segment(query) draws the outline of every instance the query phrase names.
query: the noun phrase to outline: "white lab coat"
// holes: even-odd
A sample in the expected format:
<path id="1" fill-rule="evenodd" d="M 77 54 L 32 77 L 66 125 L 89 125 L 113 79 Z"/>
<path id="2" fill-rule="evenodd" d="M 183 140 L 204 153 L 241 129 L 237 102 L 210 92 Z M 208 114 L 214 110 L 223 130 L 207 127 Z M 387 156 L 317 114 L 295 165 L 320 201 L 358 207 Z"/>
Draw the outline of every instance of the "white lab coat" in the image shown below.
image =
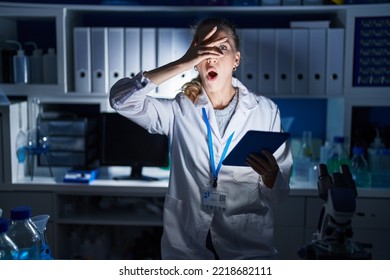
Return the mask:
<path id="1" fill-rule="evenodd" d="M 213 254 L 205 248 L 207 234 L 210 228 L 213 244 L 219 257 L 223 259 L 251 259 L 274 258 L 277 254 L 273 239 L 273 205 L 286 199 L 290 191 L 289 182 L 292 159 L 288 141 L 274 153 L 280 168 L 274 187 L 270 189 L 264 186 L 259 175 L 250 167 L 242 167 L 222 166 L 218 179 L 218 190 L 227 193 L 227 209 L 223 211 L 204 209 L 201 202 L 202 191 L 212 187 L 212 179 L 206 125 L 202 115 L 202 108 L 205 108 L 211 125 L 215 162 L 218 163 L 227 140 L 231 133 L 235 132 L 228 152 L 236 145 L 248 130 L 281 131 L 281 122 L 279 109 L 270 99 L 253 94 L 234 77 L 232 84 L 240 89 L 237 108 L 222 138 L 220 134 L 212 105 L 204 91 L 194 105 L 184 94 L 179 94 L 172 100 L 154 98 L 145 95 L 157 87 L 140 73 L 133 78 L 123 78 L 112 87 L 110 94 L 111 105 L 117 112 L 142 126 L 150 132 L 168 135 L 171 155 L 171 165 L 168 194 L 166 195 L 163 216 L 164 230 L 161 244 L 163 259 L 213 259 Z"/>

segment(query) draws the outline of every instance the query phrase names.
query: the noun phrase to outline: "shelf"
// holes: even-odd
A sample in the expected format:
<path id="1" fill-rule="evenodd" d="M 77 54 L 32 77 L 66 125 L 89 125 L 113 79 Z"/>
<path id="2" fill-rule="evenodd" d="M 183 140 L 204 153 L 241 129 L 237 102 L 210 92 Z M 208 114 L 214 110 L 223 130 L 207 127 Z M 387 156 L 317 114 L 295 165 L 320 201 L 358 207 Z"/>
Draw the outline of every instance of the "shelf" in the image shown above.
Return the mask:
<path id="1" fill-rule="evenodd" d="M 149 214 L 138 214 L 124 213 L 120 214 L 114 211 L 109 211 L 103 212 L 99 213 L 94 213 L 94 215 L 86 214 L 77 215 L 77 217 L 73 218 L 60 218 L 56 220 L 57 224 L 65 224 L 69 225 L 73 224 L 84 225 L 110 225 L 117 226 L 121 225 L 126 226 L 162 226 L 162 216 L 157 216 Z"/>

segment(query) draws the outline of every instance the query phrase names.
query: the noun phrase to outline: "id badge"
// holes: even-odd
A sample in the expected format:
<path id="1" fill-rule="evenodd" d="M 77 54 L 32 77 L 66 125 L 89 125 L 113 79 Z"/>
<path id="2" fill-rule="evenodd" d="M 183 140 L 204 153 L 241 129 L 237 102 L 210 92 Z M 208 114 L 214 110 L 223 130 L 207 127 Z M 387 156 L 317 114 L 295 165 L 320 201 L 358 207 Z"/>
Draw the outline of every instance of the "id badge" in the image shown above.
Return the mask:
<path id="1" fill-rule="evenodd" d="M 218 191 L 217 190 L 207 189 L 208 190 L 203 190 L 202 197 L 202 206 L 207 209 L 214 209 L 220 211 L 225 211 L 227 206 L 227 193 Z"/>

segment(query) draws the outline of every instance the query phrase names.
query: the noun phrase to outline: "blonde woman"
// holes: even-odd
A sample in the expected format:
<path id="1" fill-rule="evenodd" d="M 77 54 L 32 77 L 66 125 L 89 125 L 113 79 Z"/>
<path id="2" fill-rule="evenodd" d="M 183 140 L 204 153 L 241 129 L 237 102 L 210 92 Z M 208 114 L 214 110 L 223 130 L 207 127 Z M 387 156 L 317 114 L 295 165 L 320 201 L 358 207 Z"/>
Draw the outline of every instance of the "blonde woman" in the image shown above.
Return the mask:
<path id="1" fill-rule="evenodd" d="M 282 131 L 279 109 L 270 99 L 254 94 L 232 75 L 240 63 L 239 39 L 233 25 L 225 19 L 206 18 L 196 26 L 193 41 L 185 54 L 179 59 L 161 67 L 141 72 L 133 78 L 123 78 L 112 87 L 110 94 L 110 105 L 120 114 L 139 124 L 151 133 L 165 134 L 169 137 L 171 160 L 169 186 L 164 205 L 163 224 L 164 228 L 161 245 L 163 259 L 260 259 L 277 258 L 277 253 L 273 238 L 273 205 L 287 199 L 290 189 L 289 182 L 292 158 L 288 142 L 284 143 L 274 154 L 263 150 L 263 157 L 253 154 L 247 157 L 247 167 L 226 166 L 222 165 L 222 160 L 240 140 L 248 130 Z M 184 85 L 181 93 L 171 100 L 154 98 L 146 95 L 158 85 L 193 67 L 198 71 L 199 76 L 191 82 Z"/>

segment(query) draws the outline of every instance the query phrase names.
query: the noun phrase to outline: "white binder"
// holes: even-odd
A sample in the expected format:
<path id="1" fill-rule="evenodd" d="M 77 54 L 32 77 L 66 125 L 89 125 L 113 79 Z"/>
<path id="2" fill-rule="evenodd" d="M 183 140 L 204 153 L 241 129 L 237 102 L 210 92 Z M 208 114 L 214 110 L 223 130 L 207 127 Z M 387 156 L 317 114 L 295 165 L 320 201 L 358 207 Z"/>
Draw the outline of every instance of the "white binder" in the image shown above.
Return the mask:
<path id="1" fill-rule="evenodd" d="M 292 95 L 306 95 L 308 92 L 308 75 L 309 59 L 308 55 L 309 51 L 309 33 L 308 29 L 292 29 Z"/>
<path id="2" fill-rule="evenodd" d="M 75 27 L 73 31 L 74 39 L 74 64 L 75 86 L 75 92 L 91 92 L 91 62 L 90 31 L 90 27 Z"/>
<path id="3" fill-rule="evenodd" d="M 249 29 L 239 29 L 238 31 L 240 39 L 241 47 L 241 61 L 239 66 L 240 68 L 240 75 L 239 79 L 250 91 L 258 93 L 257 84 L 258 62 L 258 34 L 257 29 Z"/>
<path id="4" fill-rule="evenodd" d="M 141 29 L 136 27 L 132 28 L 125 28 L 125 72 L 124 77 L 133 77 L 141 71 Z"/>
<path id="5" fill-rule="evenodd" d="M 142 28 L 141 31 L 141 71 L 146 71 L 155 69 L 157 66 L 157 29 L 155 28 Z M 148 94 L 153 96 L 156 92 L 157 91 L 152 91 Z"/>
<path id="6" fill-rule="evenodd" d="M 168 64 L 174 60 L 173 33 L 173 28 L 158 28 L 157 31 L 157 66 L 159 67 Z M 174 88 L 175 84 L 175 77 L 162 83 L 158 87 L 156 96 L 164 97 L 168 97 L 173 95 Z"/>
<path id="7" fill-rule="evenodd" d="M 92 92 L 101 92 L 108 93 L 109 90 L 108 85 L 109 85 L 108 78 L 108 28 L 104 27 L 91 27 L 91 58 L 92 80 Z"/>
<path id="8" fill-rule="evenodd" d="M 275 95 L 286 95 L 291 94 L 292 76 L 291 78 L 292 68 L 292 52 L 291 48 L 292 42 L 292 34 L 291 29 L 276 29 L 276 66 L 275 77 L 276 81 L 275 86 Z"/>
<path id="9" fill-rule="evenodd" d="M 191 43 L 192 39 L 192 34 L 189 29 L 185 28 L 159 28 L 157 31 L 158 38 L 157 39 L 157 66 L 159 67 L 167 64 L 182 57 L 188 49 Z M 159 85 L 157 89 L 158 94 L 155 96 L 162 98 L 174 98 L 179 91 L 180 91 L 183 84 L 189 81 L 197 75 L 197 73 L 193 68 L 182 73 Z"/>
<path id="10" fill-rule="evenodd" d="M 141 43 L 141 69 L 144 71 L 152 70 L 152 69 L 156 68 L 157 58 L 157 54 L 156 47 L 157 49 L 156 34 L 156 28 L 142 28 Z"/>
<path id="11" fill-rule="evenodd" d="M 175 28 L 173 31 L 173 47 L 174 47 L 173 51 L 174 59 L 178 59 L 182 57 L 187 51 L 190 46 L 193 39 L 193 35 L 190 29 L 186 28 Z M 176 84 L 174 90 L 177 92 L 181 88 L 183 84 L 190 81 L 199 74 L 192 68 L 187 70 L 176 77 Z"/>
<path id="12" fill-rule="evenodd" d="M 108 60 L 109 70 L 109 86 L 110 88 L 120 79 L 124 77 L 124 28 L 118 27 L 108 27 L 108 56 L 109 62 Z"/>
<path id="13" fill-rule="evenodd" d="M 335 29 L 327 29 L 327 42 L 326 65 L 326 91 L 327 95 L 342 95 L 343 78 L 344 44 L 344 29 L 340 28 Z"/>
<path id="14" fill-rule="evenodd" d="M 275 94 L 275 73 L 276 63 L 275 40 L 276 35 L 275 29 L 258 29 L 258 50 L 259 54 L 258 71 L 258 89 L 260 94 L 269 96 Z"/>
<path id="15" fill-rule="evenodd" d="M 308 88 L 309 95 L 316 96 L 325 96 L 325 91 L 326 59 L 326 29 L 310 29 L 309 32 L 309 90 Z"/>

